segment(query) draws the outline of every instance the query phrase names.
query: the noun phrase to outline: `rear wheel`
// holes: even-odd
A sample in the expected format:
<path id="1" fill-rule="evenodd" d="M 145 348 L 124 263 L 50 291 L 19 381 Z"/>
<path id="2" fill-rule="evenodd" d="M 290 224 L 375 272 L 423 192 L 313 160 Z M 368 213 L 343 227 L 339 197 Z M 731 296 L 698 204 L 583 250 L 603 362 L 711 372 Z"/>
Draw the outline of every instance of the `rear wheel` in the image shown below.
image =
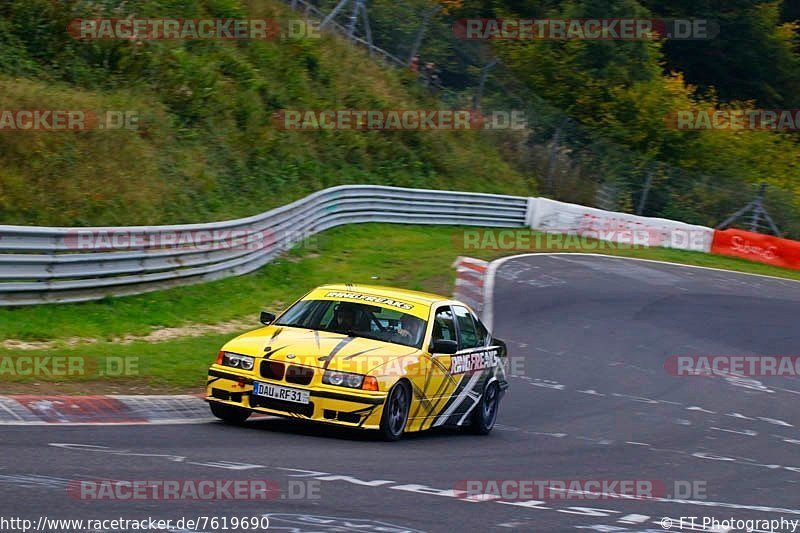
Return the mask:
<path id="1" fill-rule="evenodd" d="M 251 414 L 250 411 L 239 407 L 227 405 L 215 402 L 210 402 L 210 408 L 213 415 L 218 418 L 228 423 L 237 424 L 241 423 L 248 419 Z"/>
<path id="2" fill-rule="evenodd" d="M 500 390 L 496 381 L 491 383 L 486 387 L 482 396 L 472 415 L 470 429 L 475 433 L 481 435 L 488 435 L 494 427 L 498 411 L 500 396 Z"/>
<path id="3" fill-rule="evenodd" d="M 400 382 L 393 387 L 390 391 L 385 402 L 379 430 L 384 440 L 391 441 L 396 441 L 402 437 L 408 416 L 411 397 L 410 389 L 405 382 Z"/>

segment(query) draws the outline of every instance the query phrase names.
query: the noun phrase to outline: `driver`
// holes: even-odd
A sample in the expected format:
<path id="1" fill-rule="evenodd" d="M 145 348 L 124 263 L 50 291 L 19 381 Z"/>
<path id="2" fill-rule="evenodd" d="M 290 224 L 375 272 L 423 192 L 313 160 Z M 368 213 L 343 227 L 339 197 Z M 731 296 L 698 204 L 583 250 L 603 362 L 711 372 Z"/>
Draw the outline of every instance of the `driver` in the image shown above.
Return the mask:
<path id="1" fill-rule="evenodd" d="M 408 338 L 413 342 L 417 341 L 420 330 L 420 321 L 411 315 L 404 314 L 400 320 L 400 327 L 397 332 L 401 336 Z"/>
<path id="2" fill-rule="evenodd" d="M 334 331 L 345 332 L 353 330 L 355 327 L 355 309 L 353 306 L 346 304 L 338 304 L 334 312 L 334 318 L 332 326 Z"/>

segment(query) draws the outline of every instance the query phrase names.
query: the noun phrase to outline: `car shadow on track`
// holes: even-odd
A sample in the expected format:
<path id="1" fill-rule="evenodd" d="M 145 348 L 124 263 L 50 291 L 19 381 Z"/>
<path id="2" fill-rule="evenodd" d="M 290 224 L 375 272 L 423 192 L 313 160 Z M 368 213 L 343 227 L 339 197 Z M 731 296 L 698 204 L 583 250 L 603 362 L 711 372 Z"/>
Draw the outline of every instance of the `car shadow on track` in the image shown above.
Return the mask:
<path id="1" fill-rule="evenodd" d="M 240 424 L 230 424 L 219 421 L 212 424 L 223 426 L 232 426 L 242 430 L 259 430 L 290 435 L 294 435 L 360 442 L 383 442 L 378 432 L 310 422 L 299 420 L 276 418 L 254 418 Z M 434 429 L 421 432 L 409 433 L 403 436 L 403 441 L 414 441 L 421 439 L 451 438 L 455 436 L 461 436 L 465 438 L 474 436 L 463 430 L 456 428 L 434 428 Z"/>

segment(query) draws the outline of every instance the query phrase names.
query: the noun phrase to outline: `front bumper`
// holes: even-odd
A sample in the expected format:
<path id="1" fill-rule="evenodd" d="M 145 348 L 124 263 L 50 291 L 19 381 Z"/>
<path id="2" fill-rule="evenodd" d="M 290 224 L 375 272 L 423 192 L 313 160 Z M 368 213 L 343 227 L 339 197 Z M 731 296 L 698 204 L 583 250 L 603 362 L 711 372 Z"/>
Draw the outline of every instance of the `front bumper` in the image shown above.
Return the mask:
<path id="1" fill-rule="evenodd" d="M 309 391 L 310 403 L 304 404 L 253 395 L 253 375 L 234 372 L 215 365 L 209 370 L 206 394 L 206 401 L 244 408 L 259 413 L 303 419 L 365 429 L 378 429 L 387 392 L 370 392 L 321 384 L 320 377 L 316 377 L 306 386 L 279 380 L 268 379 L 257 377 L 256 381 Z"/>

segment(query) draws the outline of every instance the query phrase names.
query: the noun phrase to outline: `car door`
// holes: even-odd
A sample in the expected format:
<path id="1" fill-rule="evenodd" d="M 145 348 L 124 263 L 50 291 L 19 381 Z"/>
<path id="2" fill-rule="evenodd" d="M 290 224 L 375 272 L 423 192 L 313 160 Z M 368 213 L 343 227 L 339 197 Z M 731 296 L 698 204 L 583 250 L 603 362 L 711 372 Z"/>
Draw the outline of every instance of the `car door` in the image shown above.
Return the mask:
<path id="1" fill-rule="evenodd" d="M 413 407 L 409 417 L 418 421 L 424 429 L 429 427 L 450 397 L 457 386 L 458 380 L 453 378 L 450 373 L 451 355 L 431 353 L 431 347 L 436 340 L 448 340 L 457 341 L 457 336 L 454 315 L 449 305 L 440 305 L 432 310 L 430 323 L 431 331 L 430 343 L 426 346 L 426 352 L 421 360 L 424 378 L 419 385 L 419 401 Z"/>
<path id="2" fill-rule="evenodd" d="M 459 385 L 454 392 L 454 398 L 448 409 L 455 415 L 467 413 L 478 401 L 488 377 L 491 373 L 496 361 L 491 352 L 486 350 L 486 345 L 489 339 L 486 329 L 474 315 L 466 307 L 459 305 L 453 305 L 452 309 L 456 324 L 459 348 L 457 354 L 451 358 L 451 374 L 455 378 L 460 378 Z"/>

